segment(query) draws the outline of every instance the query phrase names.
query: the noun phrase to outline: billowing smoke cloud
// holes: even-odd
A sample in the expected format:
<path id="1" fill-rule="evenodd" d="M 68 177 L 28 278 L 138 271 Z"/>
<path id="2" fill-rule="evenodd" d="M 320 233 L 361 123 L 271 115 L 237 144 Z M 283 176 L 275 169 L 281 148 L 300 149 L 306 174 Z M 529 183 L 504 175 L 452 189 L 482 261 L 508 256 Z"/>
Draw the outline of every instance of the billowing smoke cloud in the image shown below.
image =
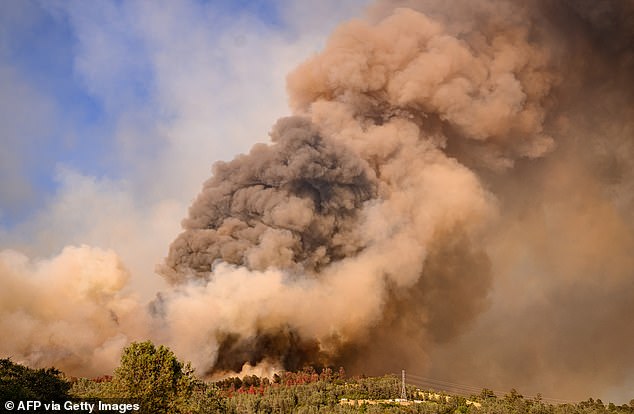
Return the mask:
<path id="1" fill-rule="evenodd" d="M 632 178 L 632 2 L 380 1 L 370 11 L 370 19 L 353 21 L 338 28 L 322 51 L 288 75 L 288 90 L 295 117 L 280 121 L 272 133 L 273 143 L 217 167 L 183 223 L 185 231 L 175 240 L 161 272 L 177 285 L 175 297 L 162 303 L 175 338 L 193 334 L 209 345 L 203 350 L 184 347 L 212 373 L 272 362 L 290 370 L 305 363 L 342 364 L 355 372 L 380 373 L 406 366 L 452 380 L 499 387 L 522 386 L 528 391 L 579 397 L 611 385 L 625 384 L 634 364 L 634 333 L 626 315 L 632 315 Z M 194 318 L 207 318 L 188 332 L 181 326 Z"/>
<path id="2" fill-rule="evenodd" d="M 439 378 L 502 389 L 512 387 L 568 398 L 582 398 L 633 384 L 634 358 L 634 255 L 634 90 L 634 3 L 630 1 L 397 0 L 376 2 L 366 20 L 354 20 L 337 28 L 322 52 L 310 58 L 287 77 L 292 116 L 276 121 L 269 144 L 261 144 L 230 162 L 216 164 L 158 271 L 172 284 L 150 304 L 152 338 L 168 344 L 210 376 L 250 369 L 299 369 L 305 364 L 343 366 L 351 372 L 374 374 L 406 368 Z M 131 338 L 130 316 L 138 306 L 121 292 L 123 273 L 110 253 L 80 247 L 49 262 L 30 264 L 15 254 L 1 258 L 3 277 L 23 284 L 21 273 L 56 278 L 56 267 L 83 255 L 105 257 L 104 290 L 98 294 L 87 281 L 63 292 L 61 302 L 87 308 L 76 318 L 100 331 L 89 340 L 51 341 L 53 353 L 28 348 L 35 340 L 1 345 L 30 362 L 83 361 L 100 348 L 105 353 Z M 45 306 L 12 307 L 3 299 L 2 322 L 33 326 L 33 334 L 44 332 L 48 321 L 75 320 L 68 314 L 54 314 Z M 611 398 L 627 399 L 625 392 Z"/>
<path id="3" fill-rule="evenodd" d="M 185 230 L 172 245 L 162 272 L 177 285 L 200 279 L 208 309 L 197 305 L 195 313 L 179 300 L 167 300 L 165 312 L 168 318 L 190 319 L 207 312 L 211 320 L 201 328 L 213 344 L 196 362 L 208 361 L 209 370 L 238 370 L 271 359 L 291 370 L 305 363 L 342 364 L 369 372 L 395 368 L 409 360 L 420 360 L 431 342 L 450 341 L 487 306 L 487 294 L 492 280 L 490 260 L 479 242 L 495 213 L 496 201 L 475 173 L 446 151 L 452 146 L 474 147 L 473 160 L 496 171 L 507 169 L 518 159 L 540 157 L 553 149 L 553 139 L 543 132 L 549 94 L 557 79 L 546 51 L 529 41 L 529 32 L 510 23 L 490 29 L 495 33 L 463 34 L 413 9 L 400 9 L 375 24 L 357 20 L 338 28 L 322 52 L 298 67 L 288 78 L 290 98 L 297 115 L 278 122 L 271 135 L 273 144 L 259 146 L 230 163 L 219 163 L 183 223 Z M 396 358 L 388 356 L 398 338 L 410 338 Z"/>
<path id="4" fill-rule="evenodd" d="M 178 280 L 187 276 L 190 271 L 201 277 L 209 276 L 216 259 L 257 270 L 264 270 L 272 267 L 305 273 L 317 271 L 331 262 L 353 255 L 359 250 L 357 212 L 365 201 L 375 197 L 376 187 L 374 173 L 367 164 L 344 146 L 321 136 L 309 120 L 296 117 L 279 120 L 271 136 L 274 145 L 258 145 L 250 153 L 229 163 L 216 164 L 213 178 L 206 183 L 203 191 L 190 210 L 190 216 L 182 223 L 187 230 L 172 246 L 166 265 L 174 271 L 172 278 Z"/>
<path id="5" fill-rule="evenodd" d="M 340 359 L 341 350 L 366 340 L 370 327 L 380 323 L 389 292 L 399 295 L 418 282 L 431 241 L 450 231 L 466 239 L 478 226 L 473 226 L 490 213 L 489 197 L 467 169 L 448 159 L 431 144 L 417 140 L 417 128 L 385 126 L 376 131 L 378 140 L 383 135 L 393 140 L 392 166 L 378 171 L 340 139 L 324 137 L 314 124 L 302 117 L 281 119 L 272 132 L 273 145 L 259 145 L 247 155 L 225 164 L 217 164 L 215 173 L 191 208 L 189 218 L 183 222 L 187 230 L 174 242 L 162 271 L 174 282 L 186 285 L 176 297 L 162 302 L 174 337 L 198 348 L 198 341 L 191 341 L 190 326 L 181 331 L 183 323 L 203 312 L 210 321 L 193 328 L 201 338 L 212 338 L 210 348 L 195 361 L 214 370 L 240 370 L 244 364 L 254 365 L 272 359 L 288 369 L 299 368 L 305 363 L 332 364 Z M 382 128 L 406 129 L 400 136 L 392 136 Z M 454 194 L 439 184 L 441 180 L 457 188 Z M 400 149 L 401 142 L 410 139 L 411 146 Z M 409 186 L 411 195 L 398 189 L 401 185 Z M 189 279 L 200 280 L 194 286 L 186 284 Z"/>

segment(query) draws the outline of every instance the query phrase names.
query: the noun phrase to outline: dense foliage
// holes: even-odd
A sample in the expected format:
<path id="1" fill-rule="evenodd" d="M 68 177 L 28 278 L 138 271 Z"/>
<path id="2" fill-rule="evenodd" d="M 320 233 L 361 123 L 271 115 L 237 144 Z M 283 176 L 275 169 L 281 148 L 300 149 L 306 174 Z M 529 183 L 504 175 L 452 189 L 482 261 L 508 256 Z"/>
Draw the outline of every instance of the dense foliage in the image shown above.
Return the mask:
<path id="1" fill-rule="evenodd" d="M 68 392 L 70 388 L 70 384 L 62 377 L 62 373 L 54 368 L 34 370 L 19 364 L 14 363 L 9 359 L 0 359 L 0 402 L 13 401 L 40 400 L 40 401 L 65 400 L 69 399 Z"/>
<path id="2" fill-rule="evenodd" d="M 143 407 L 154 413 L 179 413 L 191 396 L 196 381 L 193 375 L 193 370 L 189 364 L 184 364 L 167 348 L 163 346 L 156 347 L 149 341 L 132 344 L 124 350 L 119 367 L 115 370 L 113 384 L 117 392 L 121 397 L 138 399 Z"/>
<path id="3" fill-rule="evenodd" d="M 0 360 L 0 400 L 21 400 L 62 401 L 70 399 L 82 400 L 135 401 L 141 404 L 141 413 L 189 413 L 193 414 L 232 413 L 238 414 L 255 413 L 374 413 L 483 414 L 634 414 L 634 400 L 620 406 L 592 399 L 574 404 L 552 405 L 539 398 L 526 398 L 513 389 L 501 398 L 485 388 L 479 395 L 467 397 L 419 390 L 409 385 L 407 390 L 411 400 L 404 402 L 396 400 L 400 395 L 400 378 L 396 376 L 347 378 L 343 369 L 335 371 L 329 368 L 318 371 L 310 367 L 296 373 L 284 372 L 276 374 L 270 379 L 253 375 L 226 378 L 215 382 L 206 382 L 196 377 L 189 364 L 181 362 L 170 350 L 163 346 L 157 347 L 149 341 L 132 344 L 123 351 L 120 364 L 113 375 L 92 379 L 74 379 L 69 382 L 55 368 L 35 370 L 14 363 L 7 359 Z"/>

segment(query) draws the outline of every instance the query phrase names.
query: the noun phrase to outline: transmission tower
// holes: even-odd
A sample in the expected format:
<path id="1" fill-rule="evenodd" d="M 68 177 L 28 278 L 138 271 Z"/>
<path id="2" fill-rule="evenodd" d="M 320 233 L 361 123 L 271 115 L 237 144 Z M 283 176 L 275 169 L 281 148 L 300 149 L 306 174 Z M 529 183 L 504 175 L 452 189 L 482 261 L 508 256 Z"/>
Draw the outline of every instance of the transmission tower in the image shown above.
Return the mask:
<path id="1" fill-rule="evenodd" d="M 402 379 L 401 396 L 401 400 L 407 400 L 407 395 L 405 381 L 405 370 L 402 370 Z"/>

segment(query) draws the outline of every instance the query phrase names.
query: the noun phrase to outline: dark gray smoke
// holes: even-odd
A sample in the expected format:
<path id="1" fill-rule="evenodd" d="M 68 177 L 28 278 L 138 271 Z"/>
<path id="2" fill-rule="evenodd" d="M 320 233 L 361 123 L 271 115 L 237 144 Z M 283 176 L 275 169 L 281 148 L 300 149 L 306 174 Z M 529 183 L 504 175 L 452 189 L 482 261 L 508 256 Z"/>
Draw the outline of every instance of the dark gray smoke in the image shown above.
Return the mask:
<path id="1" fill-rule="evenodd" d="M 229 163 L 217 163 L 214 168 L 214 176 L 205 184 L 202 192 L 191 207 L 189 217 L 182 222 L 185 230 L 172 245 L 166 263 L 166 274 L 176 283 L 189 276 L 208 278 L 215 262 L 219 261 L 247 267 L 254 270 L 263 270 L 273 267 L 307 276 L 332 262 L 354 254 L 363 247 L 358 236 L 358 211 L 364 202 L 376 196 L 377 185 L 374 173 L 365 162 L 344 146 L 320 135 L 316 127 L 306 118 L 290 117 L 279 120 L 271 133 L 272 145 L 256 145 L 248 155 L 242 156 Z"/>

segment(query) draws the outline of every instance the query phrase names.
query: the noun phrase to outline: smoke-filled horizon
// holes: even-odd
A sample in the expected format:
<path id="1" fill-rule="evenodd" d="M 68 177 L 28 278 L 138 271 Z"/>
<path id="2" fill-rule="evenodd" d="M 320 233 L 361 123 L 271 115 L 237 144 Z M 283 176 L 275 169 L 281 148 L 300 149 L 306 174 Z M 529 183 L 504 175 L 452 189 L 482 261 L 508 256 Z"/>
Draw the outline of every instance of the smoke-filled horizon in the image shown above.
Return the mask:
<path id="1" fill-rule="evenodd" d="M 120 291 L 128 275 L 115 253 L 89 247 L 68 248 L 56 259 L 35 265 L 14 252 L 0 257 L 0 272 L 6 285 L 2 325 L 30 334 L 0 341 L 0 350 L 33 364 L 53 363 L 69 370 L 92 363 L 91 372 L 103 371 L 120 346 L 134 339 L 148 337 L 167 344 L 205 375 L 301 368 L 305 365 L 344 366 L 349 373 L 381 374 L 406 369 L 446 380 L 571 399 L 599 395 L 629 400 L 634 373 L 634 214 L 634 82 L 634 1 L 534 1 L 490 0 L 442 2 L 433 0 L 385 0 L 370 6 L 367 16 L 339 25 L 322 50 L 288 73 L 287 88 L 292 114 L 271 123 L 270 143 L 260 144 L 231 161 L 217 163 L 182 223 L 183 230 L 170 245 L 166 259 L 156 269 L 170 284 L 147 306 Z M 23 281 L 29 272 L 51 285 L 66 272 L 88 275 L 61 292 L 40 295 L 47 308 L 14 295 L 13 291 L 37 291 L 37 283 Z M 54 329 L 41 321 L 92 327 L 86 338 L 55 338 Z M 99 362 L 88 362 L 98 354 L 83 352 L 98 338 Z M 68 297 L 71 307 L 58 307 L 55 297 Z M 46 325 L 46 329 L 25 329 L 29 323 Z M 90 277 L 95 265 L 102 277 Z"/>

